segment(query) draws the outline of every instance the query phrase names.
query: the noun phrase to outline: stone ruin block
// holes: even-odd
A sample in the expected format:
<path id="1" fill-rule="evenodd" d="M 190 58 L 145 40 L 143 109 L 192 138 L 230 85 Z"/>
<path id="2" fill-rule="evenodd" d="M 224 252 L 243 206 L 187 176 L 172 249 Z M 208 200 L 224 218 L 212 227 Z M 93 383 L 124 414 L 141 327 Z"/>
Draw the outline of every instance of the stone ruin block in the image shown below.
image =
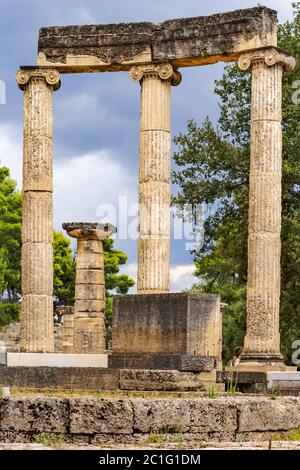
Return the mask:
<path id="1" fill-rule="evenodd" d="M 109 358 L 109 366 L 113 367 L 133 369 L 167 369 L 199 371 L 210 371 L 221 364 L 221 353 L 222 331 L 220 307 L 220 296 L 212 294 L 179 293 L 181 294 L 155 294 L 115 296 L 113 303 L 112 345 L 113 353 Z"/>

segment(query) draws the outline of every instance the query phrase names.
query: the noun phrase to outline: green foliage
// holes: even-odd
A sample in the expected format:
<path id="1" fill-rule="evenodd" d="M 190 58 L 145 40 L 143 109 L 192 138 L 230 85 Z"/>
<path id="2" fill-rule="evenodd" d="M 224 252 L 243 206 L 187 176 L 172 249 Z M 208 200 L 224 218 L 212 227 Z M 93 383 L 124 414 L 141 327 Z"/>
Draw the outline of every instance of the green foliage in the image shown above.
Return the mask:
<path id="1" fill-rule="evenodd" d="M 75 278 L 75 263 L 70 245 L 70 239 L 61 232 L 54 231 L 53 242 L 53 252 L 54 274 L 54 294 L 57 299 L 59 305 L 72 305 L 74 302 Z"/>
<path id="2" fill-rule="evenodd" d="M 106 287 L 107 295 L 113 291 L 117 293 L 124 294 L 128 292 L 129 288 L 133 286 L 134 282 L 129 276 L 122 274 L 118 274 L 120 265 L 124 265 L 127 261 L 127 256 L 123 251 L 117 250 L 113 248 L 114 240 L 110 238 L 103 240 L 104 251 L 105 271 L 105 283 Z"/>
<path id="3" fill-rule="evenodd" d="M 13 304 L 7 303 L 0 303 L 0 327 L 7 325 L 11 323 L 18 322 L 20 318 L 20 304 L 18 303 Z"/>
<path id="4" fill-rule="evenodd" d="M 124 265 L 127 261 L 127 255 L 121 251 L 113 248 L 114 240 L 110 238 L 103 240 L 104 253 L 105 271 L 106 300 L 106 334 L 107 342 L 110 342 L 111 338 L 112 324 L 112 293 L 121 294 L 126 294 L 130 288 L 134 285 L 134 281 L 128 276 L 124 274 L 119 274 L 120 265 Z"/>
<path id="5" fill-rule="evenodd" d="M 14 302 L 19 298 L 20 290 L 20 270 L 21 248 L 21 221 L 22 213 L 21 194 L 16 189 L 16 182 L 10 178 L 9 168 L 4 167 L 0 167 L 0 295 L 6 290 L 10 302 Z"/>
<path id="6" fill-rule="evenodd" d="M 215 385 L 211 384 L 213 385 L 209 385 L 207 391 L 208 394 L 208 398 L 213 399 L 217 398 L 219 397 L 219 393 L 215 386 Z"/>
<path id="7" fill-rule="evenodd" d="M 178 205 L 204 203 L 207 209 L 207 215 L 204 226 L 205 231 L 203 247 L 193 253 L 198 276 L 201 280 L 200 291 L 220 293 L 223 301 L 229 305 L 223 316 L 223 329 L 224 335 L 223 354 L 226 361 L 232 356 L 235 347 L 242 344 L 245 330 L 246 306 L 247 256 L 248 184 L 250 150 L 249 145 L 251 73 L 242 71 L 235 65 L 226 65 L 223 77 L 216 82 L 215 91 L 220 101 L 220 116 L 216 129 L 207 117 L 201 127 L 192 120 L 187 123 L 187 132 L 176 137 L 177 151 L 174 158 L 179 170 L 174 172 L 173 181 L 178 185 L 179 191 L 174 200 Z M 279 47 L 287 50 L 296 57 L 297 65 L 293 72 L 284 74 L 283 87 L 283 173 L 282 196 L 282 256 L 281 329 L 282 351 L 287 359 L 291 359 L 291 342 L 300 337 L 300 194 L 300 106 L 292 103 L 292 94 L 296 92 L 293 83 L 300 78 L 300 2 L 294 3 L 294 20 L 279 27 L 278 39 Z"/>
<path id="8" fill-rule="evenodd" d="M 228 378 L 226 386 L 226 390 L 227 394 L 231 395 L 235 395 L 238 390 L 237 384 L 238 382 L 238 374 L 236 371 L 235 373 L 231 372 Z"/>

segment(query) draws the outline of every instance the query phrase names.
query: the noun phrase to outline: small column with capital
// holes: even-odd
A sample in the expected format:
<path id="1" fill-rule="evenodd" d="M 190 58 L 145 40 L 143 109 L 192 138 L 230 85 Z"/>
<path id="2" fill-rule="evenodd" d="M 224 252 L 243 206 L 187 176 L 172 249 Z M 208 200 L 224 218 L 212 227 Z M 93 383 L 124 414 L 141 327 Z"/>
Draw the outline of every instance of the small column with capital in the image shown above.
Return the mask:
<path id="1" fill-rule="evenodd" d="M 106 348 L 105 309 L 105 283 L 104 260 L 103 239 L 107 238 L 116 232 L 116 228 L 110 224 L 102 224 L 86 222 L 76 223 L 63 223 L 63 229 L 67 231 L 68 235 L 77 239 L 76 269 L 75 284 L 75 301 L 73 349 L 74 353 L 103 353 Z"/>

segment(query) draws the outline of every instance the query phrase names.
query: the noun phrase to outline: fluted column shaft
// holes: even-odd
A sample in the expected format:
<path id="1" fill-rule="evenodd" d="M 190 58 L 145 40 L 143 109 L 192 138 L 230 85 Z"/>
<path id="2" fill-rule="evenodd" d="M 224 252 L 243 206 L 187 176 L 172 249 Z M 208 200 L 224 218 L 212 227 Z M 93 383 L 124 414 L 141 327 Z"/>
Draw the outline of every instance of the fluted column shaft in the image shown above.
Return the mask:
<path id="1" fill-rule="evenodd" d="M 138 294 L 155 293 L 164 293 L 169 291 L 170 245 L 170 201 L 171 197 L 170 184 L 171 145 L 170 124 L 170 90 L 172 84 L 177 85 L 181 78 L 179 73 L 174 71 L 170 64 L 132 67 L 131 72 L 131 78 L 140 81 L 141 86 L 140 107 L 140 151 L 139 174 L 139 227 L 138 250 L 138 269 L 137 290 Z"/>
<path id="2" fill-rule="evenodd" d="M 53 216 L 52 193 L 53 189 L 52 176 L 52 91 L 60 87 L 59 74 L 56 70 L 34 69 L 29 71 L 21 70 L 17 73 L 17 82 L 24 93 L 23 191 L 22 256 L 22 309 L 21 346 L 23 351 L 30 352 L 52 352 L 54 348 L 53 315 L 53 250 L 52 246 L 53 230 Z"/>
<path id="3" fill-rule="evenodd" d="M 281 109 L 282 105 L 282 78 L 284 68 L 292 68 L 293 60 L 285 54 L 280 53 L 275 49 L 267 49 L 244 54 L 239 58 L 239 67 L 244 70 L 252 66 L 251 140 L 250 173 L 249 177 L 248 266 L 247 296 L 247 328 L 244 345 L 245 351 L 245 357 L 257 359 L 266 358 L 270 360 L 281 359 L 280 350 L 279 317 L 280 298 L 281 202 L 282 153 Z"/>

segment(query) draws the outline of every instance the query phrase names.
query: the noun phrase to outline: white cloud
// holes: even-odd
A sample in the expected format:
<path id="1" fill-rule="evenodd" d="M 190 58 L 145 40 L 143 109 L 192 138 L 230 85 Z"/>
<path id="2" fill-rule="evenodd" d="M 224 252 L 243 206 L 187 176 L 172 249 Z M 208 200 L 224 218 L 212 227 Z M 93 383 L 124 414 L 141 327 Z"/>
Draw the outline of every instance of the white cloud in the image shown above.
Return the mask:
<path id="1" fill-rule="evenodd" d="M 192 287 L 197 281 L 193 273 L 195 272 L 195 266 L 192 264 L 182 264 L 180 265 L 171 266 L 170 273 L 170 287 L 172 292 L 181 292 L 181 291 Z"/>
<path id="2" fill-rule="evenodd" d="M 121 194 L 127 196 L 129 204 L 134 203 L 136 196 L 135 188 L 137 185 L 133 178 L 111 152 L 106 150 L 92 152 L 63 161 L 56 160 L 54 164 L 54 182 L 55 224 L 58 229 L 60 229 L 62 222 L 73 221 L 98 221 L 97 213 L 101 204 L 109 204 L 118 211 L 118 198 Z M 107 222 L 115 223 L 114 219 Z"/>
<path id="3" fill-rule="evenodd" d="M 0 124 L 0 166 L 7 166 L 10 170 L 11 177 L 16 180 L 18 184 L 18 188 L 21 189 L 22 183 L 22 132 L 20 128 L 13 123 L 8 122 Z"/>
<path id="4" fill-rule="evenodd" d="M 182 264 L 178 265 L 174 265 L 170 267 L 170 292 L 180 292 L 186 289 L 191 288 L 193 284 L 194 284 L 200 281 L 193 274 L 195 271 L 195 266 L 192 264 Z M 137 277 L 137 263 L 130 263 L 121 268 L 121 272 L 128 275 L 133 278 L 136 283 Z M 130 291 L 130 293 L 136 293 L 136 284 Z"/>

